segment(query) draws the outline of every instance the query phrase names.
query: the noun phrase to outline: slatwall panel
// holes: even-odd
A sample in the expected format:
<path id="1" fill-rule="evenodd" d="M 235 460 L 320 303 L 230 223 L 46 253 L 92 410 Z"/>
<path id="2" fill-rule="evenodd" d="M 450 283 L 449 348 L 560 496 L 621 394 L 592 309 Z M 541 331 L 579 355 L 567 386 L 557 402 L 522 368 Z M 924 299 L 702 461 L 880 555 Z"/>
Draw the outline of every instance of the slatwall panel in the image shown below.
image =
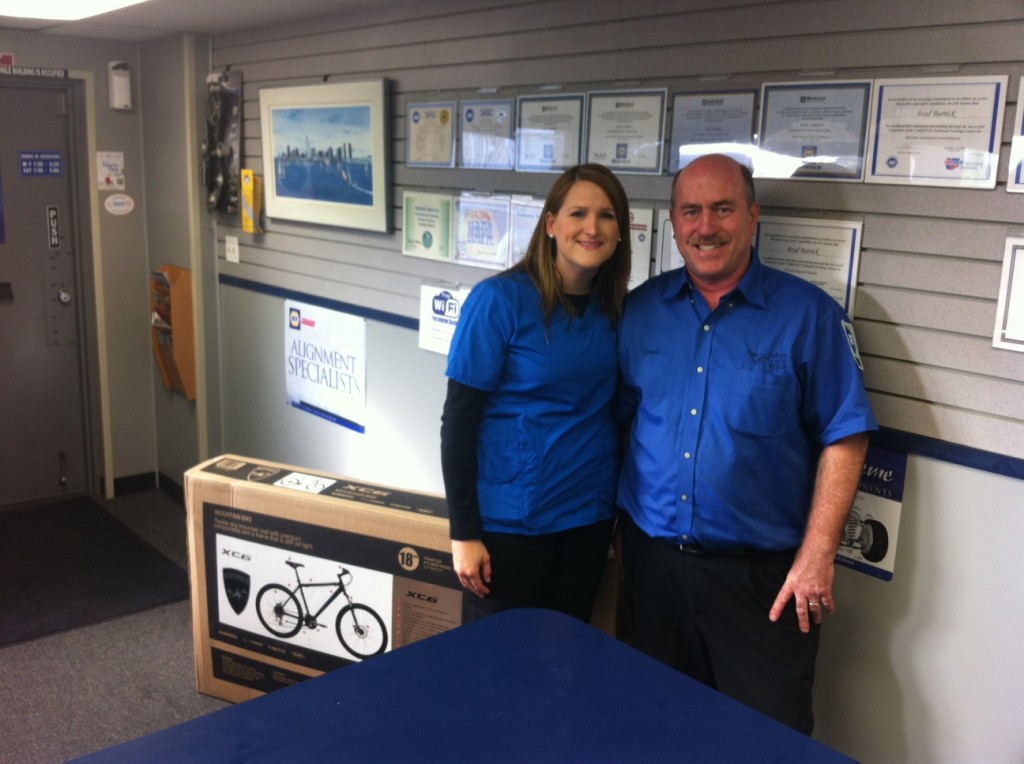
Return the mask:
<path id="1" fill-rule="evenodd" d="M 998 185 L 995 191 L 798 181 L 760 181 L 758 191 L 766 214 L 852 219 L 864 222 L 856 324 L 873 401 L 883 426 L 1024 460 L 1024 354 L 991 348 L 1004 238 L 1024 235 L 1024 196 L 1006 193 L 1007 158 L 1024 53 L 1024 7 L 1019 0 L 861 0 L 638 2 L 591 0 L 437 0 L 386 4 L 314 21 L 213 38 L 214 68 L 244 71 L 244 165 L 262 171 L 258 89 L 382 77 L 390 81 L 394 233 L 385 235 L 272 220 L 265 236 L 242 236 L 241 264 L 220 263 L 222 274 L 414 318 L 418 315 L 419 287 L 425 281 L 473 284 L 491 272 L 401 256 L 401 197 L 406 188 L 455 193 L 466 190 L 544 195 L 553 175 L 405 167 L 407 103 L 537 94 L 542 85 L 560 84 L 562 92 L 664 86 L 671 92 L 756 88 L 764 82 L 992 74 L 1010 75 Z M 667 205 L 669 177 L 621 176 L 634 205 L 657 208 Z M 219 235 L 240 233 L 222 225 Z"/>

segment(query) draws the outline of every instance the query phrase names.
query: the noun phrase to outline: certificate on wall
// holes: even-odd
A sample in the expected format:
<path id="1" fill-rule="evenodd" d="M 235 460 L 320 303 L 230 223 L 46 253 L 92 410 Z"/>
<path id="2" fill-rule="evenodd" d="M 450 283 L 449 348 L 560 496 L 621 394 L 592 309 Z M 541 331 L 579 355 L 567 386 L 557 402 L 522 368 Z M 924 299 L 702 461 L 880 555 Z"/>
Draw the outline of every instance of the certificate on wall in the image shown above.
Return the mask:
<path id="1" fill-rule="evenodd" d="M 672 108 L 672 128 L 668 171 L 673 174 L 689 161 L 705 153 L 723 151 L 729 145 L 752 145 L 755 125 L 755 109 L 756 91 L 705 93 L 681 93 L 673 95 Z"/>
<path id="2" fill-rule="evenodd" d="M 1005 247 L 993 341 L 993 345 L 999 348 L 1024 352 L 1024 238 L 1007 238 Z"/>
<path id="3" fill-rule="evenodd" d="M 455 119 L 455 102 L 450 102 L 408 104 L 407 165 L 423 167 L 454 167 Z"/>
<path id="4" fill-rule="evenodd" d="M 1022 78 L 1019 88 L 1016 103 L 1016 122 L 1011 142 L 1011 149 L 1008 169 L 1007 192 L 1024 193 L 1024 78 Z"/>
<path id="5" fill-rule="evenodd" d="M 448 261 L 452 260 L 451 228 L 453 197 L 446 195 L 406 191 L 403 196 L 403 254 L 435 260 Z"/>
<path id="6" fill-rule="evenodd" d="M 676 269 L 684 266 L 685 262 L 676 245 L 670 218 L 670 211 L 666 209 L 659 209 L 657 214 L 658 234 L 658 245 L 657 254 L 654 266 L 656 274 Z"/>
<path id="7" fill-rule="evenodd" d="M 284 343 L 287 403 L 294 407 L 361 433 L 365 432 L 366 412 L 366 320 L 323 307 L 286 300 L 284 307 L 285 332 Z"/>
<path id="8" fill-rule="evenodd" d="M 527 197 L 512 196 L 510 203 L 510 241 L 508 263 L 509 268 L 518 263 L 525 255 L 543 210 L 544 200 Z"/>
<path id="9" fill-rule="evenodd" d="M 512 99 L 462 101 L 461 132 L 461 152 L 460 163 L 461 167 L 509 170 L 515 167 L 514 103 Z"/>
<path id="10" fill-rule="evenodd" d="M 874 183 L 907 184 L 991 189 L 995 188 L 1008 75 L 992 76 L 877 80 L 871 115 L 871 157 L 867 181 Z"/>
<path id="11" fill-rule="evenodd" d="M 455 263 L 502 270 L 506 267 L 508 260 L 510 202 L 509 196 L 486 196 L 470 194 L 463 194 L 455 199 Z"/>
<path id="12" fill-rule="evenodd" d="M 620 173 L 662 174 L 662 163 L 667 92 L 664 88 L 651 90 L 592 92 L 588 95 L 588 120 L 587 161 L 602 164 Z"/>
<path id="13" fill-rule="evenodd" d="M 632 252 L 630 277 L 628 283 L 628 289 L 632 290 L 648 279 L 651 274 L 651 260 L 654 214 L 654 210 L 635 207 L 630 207 L 630 232 Z"/>
<path id="14" fill-rule="evenodd" d="M 862 223 L 858 221 L 792 218 L 761 216 L 755 241 L 759 257 L 764 264 L 803 278 L 825 290 L 852 317 L 854 312 L 857 276 L 859 265 Z"/>
<path id="15" fill-rule="evenodd" d="M 455 286 L 426 285 L 422 284 L 421 291 L 418 346 L 422 349 L 443 354 L 448 354 L 454 332 L 461 314 L 461 309 L 471 289 Z"/>
<path id="16" fill-rule="evenodd" d="M 560 172 L 579 163 L 583 138 L 583 113 L 585 98 L 583 94 L 538 96 L 519 96 L 517 108 L 517 138 L 516 171 Z"/>
<path id="17" fill-rule="evenodd" d="M 861 181 L 864 176 L 864 159 L 872 83 L 868 81 L 833 81 L 835 82 L 771 83 L 762 86 L 760 138 L 761 151 L 755 162 L 754 174 L 761 177 L 787 177 L 816 180 Z"/>

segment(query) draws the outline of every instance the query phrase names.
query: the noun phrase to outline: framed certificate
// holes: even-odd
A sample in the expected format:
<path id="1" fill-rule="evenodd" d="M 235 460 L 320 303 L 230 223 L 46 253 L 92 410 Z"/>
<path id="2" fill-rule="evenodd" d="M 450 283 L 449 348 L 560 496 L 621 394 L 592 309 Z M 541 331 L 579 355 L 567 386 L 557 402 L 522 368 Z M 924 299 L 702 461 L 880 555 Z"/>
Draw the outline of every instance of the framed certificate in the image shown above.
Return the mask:
<path id="1" fill-rule="evenodd" d="M 1005 246 L 993 339 L 993 347 L 1024 352 L 1024 238 L 1007 238 Z"/>
<path id="2" fill-rule="evenodd" d="M 405 191 L 403 197 L 403 254 L 433 260 L 448 261 L 452 260 L 451 228 L 453 197 L 446 195 Z"/>
<path id="3" fill-rule="evenodd" d="M 517 105 L 517 138 L 516 171 L 561 172 L 579 163 L 583 138 L 583 111 L 586 98 L 583 94 L 536 96 L 520 96 Z"/>
<path id="4" fill-rule="evenodd" d="M 651 259 L 654 210 L 650 208 L 641 208 L 633 206 L 630 209 L 630 232 L 632 253 L 630 277 L 628 283 L 628 289 L 632 290 L 648 279 L 651 274 Z"/>
<path id="5" fill-rule="evenodd" d="M 871 159 L 866 181 L 874 183 L 907 184 L 991 189 L 995 188 L 1008 75 L 991 76 L 877 80 L 871 110 Z"/>
<path id="6" fill-rule="evenodd" d="M 460 166 L 468 168 L 479 168 L 509 170 L 515 168 L 515 144 L 514 99 L 465 101 L 461 102 L 461 143 Z"/>
<path id="7" fill-rule="evenodd" d="M 525 255 L 542 213 L 545 200 L 528 197 L 512 196 L 510 206 L 510 243 L 508 255 L 508 266 L 510 267 L 518 263 Z"/>
<path id="8" fill-rule="evenodd" d="M 836 81 L 831 82 L 767 83 L 762 87 L 759 153 L 755 156 L 754 176 L 840 181 L 862 181 L 864 176 L 864 159 L 872 85 L 871 81 Z"/>
<path id="9" fill-rule="evenodd" d="M 765 264 L 803 278 L 822 288 L 852 317 L 854 312 L 861 243 L 862 222 L 856 221 L 762 216 L 759 221 L 755 244 L 760 259 Z"/>
<path id="10" fill-rule="evenodd" d="M 669 209 L 664 208 L 657 211 L 658 246 L 653 269 L 655 274 L 670 271 L 684 266 L 685 262 L 676 245 Z"/>
<path id="11" fill-rule="evenodd" d="M 668 170 L 673 174 L 694 158 L 707 153 L 728 151 L 729 147 L 738 145 L 749 146 L 753 143 L 756 112 L 755 106 L 757 90 L 708 93 L 677 93 L 672 98 L 672 126 Z"/>
<path id="12" fill-rule="evenodd" d="M 508 259 L 510 200 L 509 196 L 487 196 L 471 194 L 464 194 L 455 198 L 455 250 L 454 259 L 456 263 L 500 270 L 506 269 Z"/>
<path id="13" fill-rule="evenodd" d="M 455 163 L 454 147 L 455 143 L 455 102 L 442 102 L 440 103 L 417 103 L 408 105 L 407 124 L 407 167 L 453 167 Z"/>
<path id="14" fill-rule="evenodd" d="M 1016 121 L 1011 143 L 1011 149 L 1008 169 L 1007 192 L 1024 193 L 1024 78 L 1022 78 L 1018 92 L 1016 104 Z"/>
<path id="15" fill-rule="evenodd" d="M 662 174 L 662 167 L 667 90 L 663 89 L 593 92 L 588 95 L 588 118 L 587 161 L 604 165 L 619 173 Z"/>

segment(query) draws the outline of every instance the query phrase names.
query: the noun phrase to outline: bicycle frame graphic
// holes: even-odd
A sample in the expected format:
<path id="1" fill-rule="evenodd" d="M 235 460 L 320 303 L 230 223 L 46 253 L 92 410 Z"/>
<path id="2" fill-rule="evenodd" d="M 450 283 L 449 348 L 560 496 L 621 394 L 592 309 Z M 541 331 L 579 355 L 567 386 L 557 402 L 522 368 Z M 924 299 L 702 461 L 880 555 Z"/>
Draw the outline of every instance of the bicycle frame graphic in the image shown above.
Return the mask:
<path id="1" fill-rule="evenodd" d="M 383 620 L 371 607 L 355 602 L 347 589 L 354 576 L 342 566 L 336 581 L 302 583 L 298 570 L 305 566 L 287 559 L 286 564 L 293 569 L 297 585 L 291 589 L 284 585 L 274 583 L 264 586 L 256 597 L 256 609 L 259 620 L 270 633 L 282 638 L 294 637 L 303 626 L 312 630 L 325 626 L 316 620 L 340 595 L 348 602 L 341 608 L 336 620 L 336 633 L 343 647 L 350 653 L 360 659 L 374 656 L 384 651 L 388 643 L 388 632 Z M 306 601 L 305 589 L 313 587 L 338 587 L 314 614 Z"/>

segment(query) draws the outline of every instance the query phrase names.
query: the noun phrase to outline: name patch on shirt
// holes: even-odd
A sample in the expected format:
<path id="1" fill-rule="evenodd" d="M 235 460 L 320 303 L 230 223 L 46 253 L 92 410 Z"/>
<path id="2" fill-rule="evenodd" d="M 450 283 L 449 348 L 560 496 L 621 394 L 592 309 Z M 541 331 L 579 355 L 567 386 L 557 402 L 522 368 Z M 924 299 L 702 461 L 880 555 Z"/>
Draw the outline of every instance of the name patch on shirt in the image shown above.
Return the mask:
<path id="1" fill-rule="evenodd" d="M 850 349 L 859 369 L 862 371 L 864 370 L 863 364 L 860 356 L 852 322 L 843 321 L 842 325 L 847 338 Z"/>

